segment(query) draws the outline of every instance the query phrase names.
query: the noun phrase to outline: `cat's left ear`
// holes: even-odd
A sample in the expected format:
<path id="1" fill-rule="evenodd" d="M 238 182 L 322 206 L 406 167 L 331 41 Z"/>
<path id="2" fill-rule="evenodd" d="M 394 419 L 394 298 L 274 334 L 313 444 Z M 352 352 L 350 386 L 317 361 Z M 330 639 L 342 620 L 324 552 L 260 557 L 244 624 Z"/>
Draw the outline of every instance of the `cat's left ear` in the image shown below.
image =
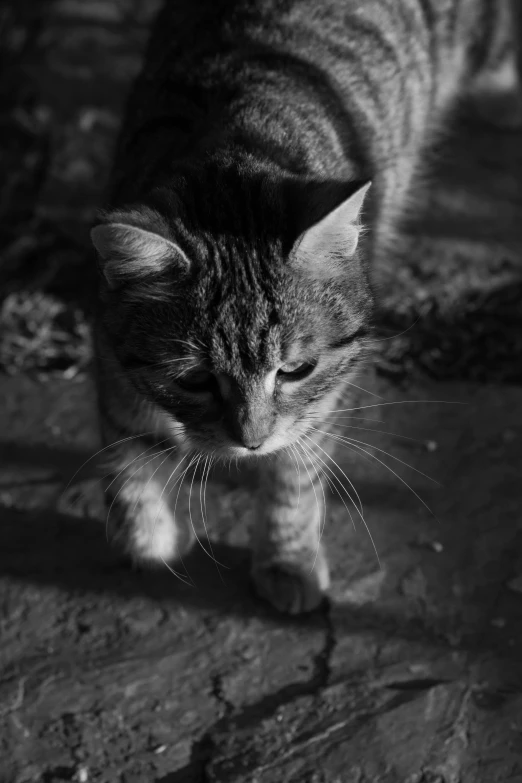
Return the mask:
<path id="1" fill-rule="evenodd" d="M 294 262 L 297 266 L 305 269 L 315 276 L 324 277 L 334 277 L 342 275 L 346 267 L 346 261 L 353 257 L 357 248 L 362 228 L 360 221 L 361 212 L 371 183 L 370 181 L 358 189 L 341 203 L 303 233 L 294 251 Z"/>
<path id="2" fill-rule="evenodd" d="M 126 284 L 145 282 L 159 275 L 170 266 L 175 265 L 182 271 L 187 271 L 190 265 L 186 256 L 178 245 L 166 236 L 167 229 L 159 214 L 143 208 L 127 213 L 114 213 L 108 217 L 107 221 L 91 229 L 91 239 L 100 259 L 102 272 L 110 289 Z"/>

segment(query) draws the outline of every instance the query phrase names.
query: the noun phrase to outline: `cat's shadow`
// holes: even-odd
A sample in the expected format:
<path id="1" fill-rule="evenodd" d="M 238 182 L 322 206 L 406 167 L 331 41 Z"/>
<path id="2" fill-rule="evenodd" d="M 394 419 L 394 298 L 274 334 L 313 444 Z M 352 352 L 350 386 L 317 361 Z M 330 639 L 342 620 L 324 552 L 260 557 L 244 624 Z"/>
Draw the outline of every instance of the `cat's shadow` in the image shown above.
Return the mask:
<path id="1" fill-rule="evenodd" d="M 250 579 L 250 551 L 245 547 L 211 540 L 213 555 L 222 566 L 217 566 L 200 546 L 196 545 L 182 563 L 191 584 L 185 584 L 164 566 L 152 571 L 135 569 L 107 543 L 104 523 L 98 518 L 91 518 L 49 508 L 22 510 L 0 505 L 0 576 L 18 583 L 57 587 L 69 593 L 90 593 L 119 596 L 124 600 L 146 597 L 198 609 L 242 617 L 261 616 L 285 625 L 296 623 L 315 626 L 324 621 L 324 610 L 297 619 L 280 615 L 255 596 Z M 0 441 L 0 467 L 19 475 L 21 486 L 31 472 L 42 473 L 57 480 L 57 487 L 70 482 L 73 489 L 82 481 L 94 480 L 99 473 L 95 461 L 88 452 L 39 444 L 28 445 Z M 235 487 L 238 478 L 225 470 L 215 478 L 224 486 Z M 367 616 L 369 624 L 377 628 L 384 618 Z M 254 479 L 247 470 L 241 473 L 242 486 Z M 361 622 L 351 613 L 349 624 Z"/>
<path id="2" fill-rule="evenodd" d="M 135 569 L 107 543 L 104 526 L 100 519 L 87 519 L 49 509 L 43 509 L 27 512 L 0 506 L 0 578 L 8 578 L 12 582 L 57 587 L 69 593 L 89 593 L 118 596 L 126 601 L 145 597 L 187 607 L 242 617 L 263 616 L 286 623 L 296 621 L 282 617 L 256 598 L 249 578 L 250 554 L 246 547 L 234 546 L 218 541 L 211 541 L 212 551 L 220 567 L 197 545 L 183 561 L 183 566 L 191 584 L 184 583 L 165 567 L 149 570 Z M 315 618 L 297 621 L 317 623 L 317 614 Z"/>
<path id="3" fill-rule="evenodd" d="M 244 546 L 231 545 L 219 540 L 211 540 L 213 556 L 222 566 L 217 566 L 203 549 L 196 545 L 183 564 L 191 584 L 185 584 L 164 566 L 153 571 L 134 569 L 107 543 L 104 523 L 100 519 L 79 516 L 52 508 L 37 508 L 27 511 L 0 505 L 0 577 L 15 583 L 57 587 L 69 593 L 78 593 L 119 596 L 125 601 L 143 597 L 206 612 L 246 618 L 257 616 L 282 625 L 295 624 L 316 627 L 325 623 L 325 605 L 315 613 L 297 618 L 280 615 L 254 594 L 250 578 L 250 551 Z M 372 631 L 405 639 L 420 640 L 430 644 L 430 631 L 420 623 L 409 622 L 399 611 L 394 612 L 377 601 L 359 606 L 335 604 L 336 628 L 342 635 Z M 26 468 L 46 471 L 62 483 L 70 480 L 90 455 L 83 452 L 37 445 L 9 444 L 0 442 L 0 462 L 11 471 Z M 76 475 L 74 481 L 96 478 L 97 472 L 94 460 Z M 489 648 L 489 634 L 474 636 L 469 642 L 476 653 L 477 645 Z M 224 485 L 236 486 L 237 478 L 225 471 L 218 477 Z M 249 480 L 248 475 L 242 474 L 242 483 Z M 431 641 L 437 646 L 438 640 L 434 637 Z"/>
<path id="4" fill-rule="evenodd" d="M 247 549 L 213 541 L 212 546 L 216 560 L 224 565 L 219 568 L 198 545 L 184 560 L 185 583 L 163 566 L 149 571 L 135 568 L 108 543 L 103 518 L 105 513 L 101 490 L 96 488 L 96 482 L 103 473 L 97 463 L 96 452 L 58 446 L 0 441 L 0 551 L 0 577 L 23 583 L 57 586 L 66 591 L 119 595 L 126 601 L 136 596 L 169 599 L 176 603 L 192 604 L 196 606 L 229 605 L 232 599 L 238 612 L 251 613 L 256 602 L 251 594 L 249 578 L 249 553 Z M 222 485 L 234 486 L 236 478 L 226 470 L 216 477 Z M 11 493 L 22 502 L 11 506 L 9 497 Z M 243 481 L 250 480 L 247 470 L 242 477 Z"/>
<path id="5" fill-rule="evenodd" d="M 24 584 L 57 587 L 67 592 L 118 596 L 127 601 L 143 597 L 182 606 L 195 611 L 216 612 L 217 617 L 224 615 L 240 618 L 258 617 L 282 626 L 296 625 L 314 628 L 326 626 L 327 602 L 315 612 L 295 618 L 279 614 L 254 594 L 249 574 L 251 552 L 246 548 L 212 540 L 213 555 L 223 566 L 218 568 L 198 545 L 183 561 L 192 584 L 185 584 L 164 567 L 153 571 L 133 569 L 106 541 L 104 525 L 97 519 L 88 519 L 44 509 L 28 512 L 0 507 L 0 577 Z M 368 631 L 438 646 L 440 642 L 422 623 L 407 622 L 400 612 L 394 613 L 375 602 L 359 606 L 335 604 L 336 632 L 342 636 Z M 479 646 L 489 650 L 488 636 L 479 640 L 475 637 L 469 643 L 475 654 Z"/>

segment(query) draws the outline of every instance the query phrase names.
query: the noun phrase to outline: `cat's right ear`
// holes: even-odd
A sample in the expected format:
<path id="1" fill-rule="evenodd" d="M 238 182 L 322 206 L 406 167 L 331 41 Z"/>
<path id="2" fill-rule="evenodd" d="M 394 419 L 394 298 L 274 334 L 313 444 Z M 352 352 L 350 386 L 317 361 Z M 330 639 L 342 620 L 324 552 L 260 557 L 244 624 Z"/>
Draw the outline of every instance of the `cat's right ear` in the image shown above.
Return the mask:
<path id="1" fill-rule="evenodd" d="M 294 250 L 294 264 L 317 278 L 333 278 L 345 275 L 351 268 L 349 263 L 355 256 L 362 231 L 361 215 L 371 182 L 367 182 L 354 189 L 350 195 L 332 208 L 327 208 L 329 200 L 338 195 L 338 191 L 330 186 L 316 192 L 316 206 L 329 210 L 303 232 Z"/>
<path id="2" fill-rule="evenodd" d="M 145 282 L 159 275 L 168 268 L 176 265 L 182 271 L 188 271 L 190 264 L 185 254 L 176 243 L 155 231 L 122 222 L 121 218 L 116 222 L 106 222 L 94 227 L 91 231 L 91 239 L 100 259 L 102 272 L 110 289 L 114 289 L 124 284 Z"/>

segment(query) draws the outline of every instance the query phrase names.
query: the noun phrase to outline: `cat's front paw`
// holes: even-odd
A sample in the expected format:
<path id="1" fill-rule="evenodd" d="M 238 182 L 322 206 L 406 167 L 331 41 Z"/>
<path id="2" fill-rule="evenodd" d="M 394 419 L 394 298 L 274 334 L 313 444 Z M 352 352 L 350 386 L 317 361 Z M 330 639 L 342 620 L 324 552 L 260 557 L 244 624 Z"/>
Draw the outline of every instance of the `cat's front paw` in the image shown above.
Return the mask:
<path id="1" fill-rule="evenodd" d="M 313 567 L 293 562 L 277 561 L 254 565 L 252 572 L 252 578 L 258 595 L 271 603 L 274 608 L 283 613 L 295 615 L 310 612 L 319 607 L 323 601 L 325 592 L 329 585 L 329 572 L 325 556 L 320 552 Z"/>
<path id="2" fill-rule="evenodd" d="M 178 524 L 168 506 L 156 501 L 154 497 L 141 499 L 134 505 L 118 501 L 110 506 L 110 516 L 107 527 L 108 536 L 117 549 L 135 565 L 146 567 L 160 566 L 167 563 L 174 565 L 190 550 L 194 541 L 194 535 L 190 526 Z"/>

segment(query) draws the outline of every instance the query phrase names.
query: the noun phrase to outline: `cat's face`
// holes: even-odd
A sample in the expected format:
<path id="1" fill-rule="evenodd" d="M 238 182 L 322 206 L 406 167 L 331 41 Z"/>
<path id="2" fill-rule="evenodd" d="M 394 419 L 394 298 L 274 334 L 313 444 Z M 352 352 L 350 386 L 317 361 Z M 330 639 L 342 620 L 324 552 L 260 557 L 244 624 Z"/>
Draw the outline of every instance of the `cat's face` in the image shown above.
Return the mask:
<path id="1" fill-rule="evenodd" d="M 285 254 L 280 242 L 257 240 L 254 244 L 229 236 L 221 242 L 209 240 L 183 248 L 166 236 L 166 227 L 149 211 L 140 211 L 142 228 L 137 223 L 136 212 L 101 226 L 93 230 L 93 239 L 104 262 L 108 285 L 105 296 L 103 323 L 122 367 L 134 386 L 181 425 L 182 434 L 190 447 L 211 454 L 240 457 L 267 455 L 297 442 L 319 424 L 326 413 L 334 408 L 345 383 L 354 376 L 366 347 L 371 297 L 357 254 L 358 232 L 354 227 L 362 199 L 354 205 L 354 197 L 325 218 L 302 235 Z M 115 279 L 128 274 L 136 269 L 136 279 L 123 285 Z M 159 266 L 156 277 L 141 273 L 157 262 Z"/>
<path id="2" fill-rule="evenodd" d="M 341 297 L 313 295 L 303 280 L 287 279 L 282 286 L 288 304 L 281 302 L 279 309 L 273 300 L 239 301 L 234 294 L 217 299 L 211 318 L 198 315 L 200 308 L 192 303 L 201 301 L 197 293 L 187 293 L 187 304 L 175 320 L 169 317 L 169 308 L 156 304 L 154 313 L 147 308 L 135 307 L 132 312 L 133 325 L 129 327 L 132 363 L 128 366 L 129 376 L 137 387 L 183 424 L 184 434 L 191 446 L 209 452 L 239 456 L 267 454 L 293 443 L 313 426 L 320 426 L 321 414 L 334 407 L 343 380 L 348 380 L 355 370 L 363 351 L 366 326 L 360 317 L 347 317 L 346 303 Z M 146 338 L 137 336 L 148 329 Z M 125 348 L 119 354 L 126 357 Z"/>

